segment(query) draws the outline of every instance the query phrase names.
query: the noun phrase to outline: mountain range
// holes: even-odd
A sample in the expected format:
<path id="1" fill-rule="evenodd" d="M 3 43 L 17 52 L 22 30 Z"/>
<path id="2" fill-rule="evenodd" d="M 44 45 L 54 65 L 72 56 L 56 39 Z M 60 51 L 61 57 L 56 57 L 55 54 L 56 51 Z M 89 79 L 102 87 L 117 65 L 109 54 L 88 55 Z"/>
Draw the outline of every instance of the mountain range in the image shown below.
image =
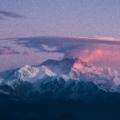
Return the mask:
<path id="1" fill-rule="evenodd" d="M 58 60 L 48 60 L 39 65 L 33 66 L 26 65 L 18 69 L 5 71 L 0 73 L 0 94 L 3 95 L 7 95 L 11 99 L 16 96 L 23 99 L 40 100 L 71 100 L 80 100 L 89 102 L 93 101 L 100 102 L 102 101 L 119 102 L 120 98 L 120 76 L 118 71 L 108 68 L 99 68 L 89 63 L 85 62 L 78 58 L 74 59 L 66 58 L 65 59 L 57 61 Z"/>

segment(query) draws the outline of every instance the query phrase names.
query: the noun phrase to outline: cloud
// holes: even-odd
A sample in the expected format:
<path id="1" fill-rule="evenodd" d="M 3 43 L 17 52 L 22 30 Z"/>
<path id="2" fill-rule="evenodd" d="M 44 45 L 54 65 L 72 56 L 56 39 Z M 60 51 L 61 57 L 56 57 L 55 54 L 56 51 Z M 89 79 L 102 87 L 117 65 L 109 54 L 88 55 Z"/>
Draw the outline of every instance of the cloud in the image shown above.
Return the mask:
<path id="1" fill-rule="evenodd" d="M 117 38 L 107 37 L 94 36 L 92 37 L 80 37 L 70 36 L 65 38 L 79 39 L 90 40 L 96 40 L 109 41 L 119 41 L 120 43 L 120 39 Z"/>
<path id="2" fill-rule="evenodd" d="M 81 46 L 72 50 L 67 53 L 66 53 L 64 57 L 73 58 L 79 58 L 84 61 L 87 62 L 91 63 L 96 66 L 101 67 L 101 66 L 104 67 L 109 67 L 120 71 L 120 47 L 118 43 L 118 45 L 110 44 L 106 45 L 108 44 L 90 44 L 86 43 L 86 46 L 81 47 Z"/>
<path id="3" fill-rule="evenodd" d="M 7 55 L 16 54 L 17 52 L 13 50 L 9 49 L 1 49 L 0 51 L 0 55 Z"/>
<path id="4" fill-rule="evenodd" d="M 111 41 L 118 40 L 120 39 L 109 37 L 103 37 L 95 36 L 91 38 L 88 39 L 102 40 L 106 40 Z"/>
<path id="5" fill-rule="evenodd" d="M 53 53 L 58 52 L 64 54 L 64 57 L 73 58 L 79 58 L 84 61 L 89 62 L 96 66 L 101 67 L 109 67 L 120 71 L 120 41 L 115 39 L 116 38 L 102 37 L 93 37 L 89 38 L 85 37 L 80 39 L 76 38 L 60 37 L 47 37 L 49 38 L 43 37 L 34 37 L 32 38 L 18 38 L 16 44 L 21 45 L 28 48 L 33 48 L 39 50 L 39 54 L 41 52 L 48 52 L 50 55 L 51 51 Z M 27 51 L 27 52 L 31 53 L 28 51 Z M 29 56 L 31 56 L 30 54 Z"/>
<path id="6" fill-rule="evenodd" d="M 1 15 L 10 17 L 15 18 L 22 18 L 26 19 L 26 17 L 22 15 L 12 12 L 4 11 L 0 11 L 0 13 Z M 2 18 L 1 16 L 0 18 Z"/>
<path id="7" fill-rule="evenodd" d="M 110 46 L 106 45 L 91 45 L 91 48 L 90 48 L 86 46 L 87 47 L 80 49 L 82 48 L 78 48 L 73 50 L 66 54 L 66 57 L 78 58 L 79 57 L 84 61 L 89 62 L 104 61 L 110 62 L 109 61 L 113 62 L 111 61 L 116 62 L 120 62 L 120 55 L 119 57 L 120 53 L 120 49 L 119 46 L 111 45 Z"/>
<path id="8" fill-rule="evenodd" d="M 43 44 L 42 46 L 43 50 L 49 51 L 53 52 L 51 51 L 55 51 L 58 50 L 56 46 L 50 46 Z"/>

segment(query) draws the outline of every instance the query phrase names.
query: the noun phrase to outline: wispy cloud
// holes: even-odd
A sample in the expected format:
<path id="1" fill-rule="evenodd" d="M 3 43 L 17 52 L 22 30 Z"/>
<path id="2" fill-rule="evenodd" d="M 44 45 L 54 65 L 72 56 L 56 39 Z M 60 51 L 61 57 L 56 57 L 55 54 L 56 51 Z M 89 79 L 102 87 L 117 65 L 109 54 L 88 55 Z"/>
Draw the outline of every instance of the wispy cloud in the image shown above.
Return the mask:
<path id="1" fill-rule="evenodd" d="M 21 15 L 13 12 L 4 11 L 0 11 L 0 13 L 1 15 L 10 17 L 15 18 L 22 18 L 26 19 L 26 16 Z M 4 19 L 1 17 L 0 15 L 0 19 Z"/>
<path id="2" fill-rule="evenodd" d="M 51 51 L 55 51 L 59 49 L 55 46 L 50 46 L 43 44 L 42 46 L 43 50 L 49 51 L 53 52 Z"/>
<path id="3" fill-rule="evenodd" d="M 73 36 L 69 36 L 65 38 L 79 39 L 90 40 L 96 40 L 109 41 L 120 41 L 120 39 L 109 37 L 101 37 L 97 36 L 89 37 L 79 37 Z"/>

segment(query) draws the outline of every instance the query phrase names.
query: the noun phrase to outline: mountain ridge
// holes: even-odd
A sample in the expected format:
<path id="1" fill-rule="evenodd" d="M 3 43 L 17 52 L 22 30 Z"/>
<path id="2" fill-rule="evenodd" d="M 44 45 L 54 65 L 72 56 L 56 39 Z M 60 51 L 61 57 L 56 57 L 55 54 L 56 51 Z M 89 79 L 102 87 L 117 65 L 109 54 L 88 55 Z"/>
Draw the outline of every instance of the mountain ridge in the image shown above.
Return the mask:
<path id="1" fill-rule="evenodd" d="M 59 98 L 66 99 L 81 99 L 83 100 L 89 98 L 89 99 L 96 98 L 96 96 L 100 96 L 101 98 L 101 93 L 105 94 L 108 93 L 120 93 L 120 79 L 118 71 L 113 70 L 109 68 L 104 69 L 102 68 L 98 68 L 94 66 L 79 59 L 72 59 L 66 58 L 64 59 L 59 61 L 53 60 L 48 60 L 44 62 L 40 65 L 31 67 L 32 66 L 27 65 L 15 70 L 13 70 L 9 76 L 4 77 L 0 79 L 0 90 L 1 92 L 11 94 L 11 89 L 17 94 L 24 96 L 41 99 L 43 98 L 52 99 L 61 99 Z M 8 88 L 4 87 L 7 84 Z"/>

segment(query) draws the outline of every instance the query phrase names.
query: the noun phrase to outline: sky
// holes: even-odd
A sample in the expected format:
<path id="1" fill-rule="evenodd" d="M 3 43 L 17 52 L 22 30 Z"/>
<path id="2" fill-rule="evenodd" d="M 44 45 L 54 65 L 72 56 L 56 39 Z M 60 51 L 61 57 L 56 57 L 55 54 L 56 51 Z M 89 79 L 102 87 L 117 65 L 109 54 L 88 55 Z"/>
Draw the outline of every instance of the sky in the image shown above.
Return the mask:
<path id="1" fill-rule="evenodd" d="M 91 38 L 90 39 L 86 38 L 79 38 L 65 37 L 67 38 L 61 37 L 27 37 L 29 38 L 25 38 L 1 39 L 0 42 L 0 72 L 2 71 L 14 69 L 19 68 L 25 65 L 29 65 L 31 66 L 35 65 L 39 65 L 43 62 L 49 59 L 60 60 L 67 58 L 74 59 L 78 58 L 85 62 L 89 63 L 97 67 L 102 68 L 110 68 L 115 70 L 120 71 L 120 41 L 115 39 L 109 40 L 110 39 L 103 40 L 96 37 L 95 39 Z"/>
<path id="2" fill-rule="evenodd" d="M 79 58 L 86 62 L 92 63 L 94 65 L 100 67 L 110 67 L 120 71 L 120 56 L 120 24 L 120 0 L 0 0 L 0 57 L 1 65 L 0 71 L 16 68 L 20 67 L 26 64 L 35 65 L 39 64 L 48 59 L 54 59 L 58 60 L 66 57 L 71 58 Z M 9 39 L 3 39 L 7 37 Z"/>
<path id="3" fill-rule="evenodd" d="M 17 38 L 24 37 L 45 36 L 76 36 L 91 37 L 95 36 L 106 37 L 120 38 L 120 0 L 0 0 L 0 38 Z"/>

